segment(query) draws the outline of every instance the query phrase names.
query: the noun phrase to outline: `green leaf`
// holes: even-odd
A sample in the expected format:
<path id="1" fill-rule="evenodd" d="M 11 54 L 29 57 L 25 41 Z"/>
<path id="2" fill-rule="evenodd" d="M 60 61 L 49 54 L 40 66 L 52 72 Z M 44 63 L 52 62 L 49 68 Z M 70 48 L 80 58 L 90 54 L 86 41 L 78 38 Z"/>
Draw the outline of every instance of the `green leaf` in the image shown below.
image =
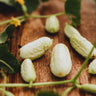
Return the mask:
<path id="1" fill-rule="evenodd" d="M 8 51 L 8 46 L 4 44 L 5 45 L 0 45 L 0 69 L 3 68 L 9 73 L 10 73 L 10 74 L 19 72 L 20 68 L 20 65 L 18 61 L 15 56 Z"/>
<path id="2" fill-rule="evenodd" d="M 57 92 L 51 91 L 39 91 L 36 96 L 60 96 Z"/>
<path id="3" fill-rule="evenodd" d="M 36 9 L 40 3 L 40 1 L 38 0 L 25 0 L 25 4 L 27 7 L 29 13 L 35 10 L 36 10 Z M 21 10 L 21 6 L 16 2 L 13 0 L 3 0 L 5 1 L 1 0 L 0 1 L 1 2 L 2 2 L 10 6 L 14 6 L 17 10 Z M 47 0 L 42 0 L 42 2 L 49 1 Z"/>
<path id="4" fill-rule="evenodd" d="M 73 16 L 71 17 L 72 21 L 72 25 L 76 26 L 76 25 L 80 24 L 81 14 L 80 16 L 81 4 L 81 0 L 66 0 L 65 5 L 65 11 L 68 17 L 69 16 Z"/>
<path id="5" fill-rule="evenodd" d="M 37 6 L 38 8 L 39 2 L 38 0 L 25 0 L 25 3 L 27 7 L 28 12 L 32 12 L 32 11 L 36 10 Z"/>
<path id="6" fill-rule="evenodd" d="M 15 27 L 12 25 L 8 25 L 0 35 L 0 44 L 4 43 L 8 40 L 7 39 L 11 37 L 14 31 Z"/>
<path id="7" fill-rule="evenodd" d="M 32 11 L 36 10 L 36 9 L 40 3 L 39 0 L 25 0 L 26 5 L 28 9 L 28 12 L 32 12 Z M 42 0 L 42 2 L 49 1 L 47 0 Z"/>

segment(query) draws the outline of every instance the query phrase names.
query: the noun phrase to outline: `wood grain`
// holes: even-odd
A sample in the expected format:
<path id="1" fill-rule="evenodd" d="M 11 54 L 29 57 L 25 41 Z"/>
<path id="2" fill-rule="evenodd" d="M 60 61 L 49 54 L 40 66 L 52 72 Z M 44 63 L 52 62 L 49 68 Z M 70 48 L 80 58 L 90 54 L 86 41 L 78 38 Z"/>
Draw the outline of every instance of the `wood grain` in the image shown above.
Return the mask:
<path id="1" fill-rule="evenodd" d="M 74 50 L 71 46 L 68 38 L 65 36 L 64 31 L 65 22 L 71 23 L 65 15 L 61 15 L 63 16 L 58 16 L 58 18 L 60 22 L 60 31 L 56 34 L 55 35 L 49 34 L 46 32 L 44 27 L 45 25 L 45 20 L 47 19 L 35 19 L 31 18 L 29 19 L 18 28 L 15 31 L 11 39 L 8 41 L 9 45 L 9 50 L 18 58 L 21 63 L 22 61 L 18 54 L 19 50 L 19 46 L 22 46 L 26 44 L 31 41 L 35 40 L 43 36 L 47 36 L 55 40 L 54 41 L 52 48 L 43 56 L 40 59 L 33 61 L 34 65 L 36 70 L 37 78 L 35 82 L 45 82 L 54 81 L 67 80 L 73 78 L 77 73 L 82 65 L 84 58 L 81 56 L 76 52 Z M 72 61 L 72 65 L 73 63 L 72 69 L 69 75 L 63 78 L 57 78 L 51 74 L 49 66 L 50 64 L 50 58 L 51 52 L 53 48 L 57 43 L 63 43 L 67 45 L 69 49 L 71 55 Z M 81 23 L 78 29 L 80 31 L 81 35 L 88 39 L 89 41 L 93 43 L 96 38 L 96 3 L 93 1 L 95 0 L 82 0 L 81 9 Z M 34 94 L 38 91 L 42 89 L 52 89 L 59 92 L 61 94 L 70 86 L 73 84 L 65 84 L 63 85 L 49 86 L 43 87 L 45 86 L 30 88 L 32 89 L 26 88 L 5 88 L 8 90 L 14 93 L 15 96 L 34 96 Z M 32 14 L 42 15 L 46 15 L 56 13 L 65 11 L 64 10 L 64 2 L 63 2 L 60 0 L 51 0 L 51 1 L 42 5 L 34 12 Z M 87 72 L 87 67 L 86 67 L 78 79 L 81 85 L 82 84 L 89 83 L 96 84 L 96 76 L 89 75 Z M 8 75 L 8 83 L 25 83 L 22 79 L 19 73 L 18 73 L 14 75 Z M 95 95 L 81 91 L 79 89 L 74 89 L 70 94 L 69 92 L 68 96 L 96 96 L 96 95 Z M 0 22 L 1 22 L 11 17 L 12 16 L 20 15 L 20 13 L 14 13 L 10 14 L 6 13 L 8 14 L 0 14 Z M 0 32 L 3 30 L 6 25 L 5 25 L 1 27 L 0 28 Z M 1 78 L 0 81 L 1 82 L 3 82 Z"/>

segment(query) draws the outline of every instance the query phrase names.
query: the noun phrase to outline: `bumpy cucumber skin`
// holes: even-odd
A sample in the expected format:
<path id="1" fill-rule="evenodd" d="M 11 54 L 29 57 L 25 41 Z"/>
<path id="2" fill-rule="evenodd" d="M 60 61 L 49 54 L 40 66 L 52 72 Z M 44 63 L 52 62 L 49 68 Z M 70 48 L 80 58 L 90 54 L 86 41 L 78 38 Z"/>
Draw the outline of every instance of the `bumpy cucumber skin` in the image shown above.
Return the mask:
<path id="1" fill-rule="evenodd" d="M 21 75 L 24 81 L 26 82 L 35 81 L 36 77 L 36 74 L 33 63 L 32 63 L 31 59 L 26 59 L 22 62 L 21 67 Z"/>
<path id="2" fill-rule="evenodd" d="M 85 38 L 79 35 L 75 34 L 73 34 L 70 39 L 70 42 L 73 48 L 81 55 L 86 58 L 87 58 L 87 57 L 89 54 L 93 46 L 91 43 L 92 42 L 90 42 Z M 96 57 L 96 49 L 94 49 L 90 58 L 94 58 L 95 55 Z"/>
<path id="3" fill-rule="evenodd" d="M 59 21 L 56 16 L 51 16 L 46 20 L 45 29 L 50 33 L 57 33 L 59 31 L 59 27 L 60 27 Z"/>
<path id="4" fill-rule="evenodd" d="M 44 55 L 47 50 L 49 50 L 52 45 L 53 41 L 53 40 L 47 37 L 43 37 L 41 38 L 40 38 L 23 46 L 20 50 L 20 57 L 23 59 L 28 59 L 26 58 L 33 60 L 34 60 L 41 57 L 43 55 Z"/>
<path id="5" fill-rule="evenodd" d="M 88 69 L 88 73 L 92 74 L 96 74 L 96 59 L 94 59 L 89 65 Z"/>
<path id="6" fill-rule="evenodd" d="M 96 94 L 96 85 L 94 84 L 83 84 L 85 85 L 81 85 L 80 88 L 81 89 L 88 92 Z"/>
<path id="7" fill-rule="evenodd" d="M 79 34 L 78 30 L 75 29 L 72 25 L 66 24 L 64 30 L 65 34 L 68 38 L 72 38 L 70 37 L 74 34 L 80 35 L 80 32 Z"/>

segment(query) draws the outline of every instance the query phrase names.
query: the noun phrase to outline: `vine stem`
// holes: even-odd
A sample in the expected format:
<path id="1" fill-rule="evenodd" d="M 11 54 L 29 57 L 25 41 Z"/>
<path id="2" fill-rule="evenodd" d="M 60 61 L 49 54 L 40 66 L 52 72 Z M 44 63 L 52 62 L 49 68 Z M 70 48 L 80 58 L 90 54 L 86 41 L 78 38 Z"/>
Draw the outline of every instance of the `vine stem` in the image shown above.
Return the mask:
<path id="1" fill-rule="evenodd" d="M 37 86 L 41 86 L 54 85 L 63 84 L 68 83 L 72 83 L 74 81 L 72 80 L 67 80 L 63 81 L 59 81 L 53 82 L 49 82 L 37 83 L 32 83 L 30 86 L 33 87 Z M 16 84 L 9 83 L 7 84 L 0 84 L 0 87 L 29 87 L 29 85 L 30 84 L 26 84 L 22 83 Z"/>
<path id="2" fill-rule="evenodd" d="M 64 94 L 63 92 L 62 96 L 66 96 L 71 90 L 75 88 L 75 86 L 71 86 L 73 87 L 70 87 L 64 91 Z"/>
<path id="3" fill-rule="evenodd" d="M 62 13 L 58 13 L 49 15 L 30 15 L 27 17 L 31 18 L 29 17 L 36 18 L 46 18 L 52 16 L 58 16 L 66 14 L 63 12 Z"/>
<path id="4" fill-rule="evenodd" d="M 13 20 L 11 19 L 4 21 L 0 23 L 0 26 L 11 22 Z M 26 17 L 24 16 L 20 16 L 16 17 L 18 19 L 22 19 Z"/>
<path id="5" fill-rule="evenodd" d="M 7 83 L 7 76 L 5 72 L 3 72 L 5 71 L 1 69 L 0 74 L 1 72 L 1 74 L 4 79 L 4 83 Z"/>
<path id="6" fill-rule="evenodd" d="M 33 83 L 32 79 L 29 83 L 29 88 L 31 88 L 33 84 Z"/>
<path id="7" fill-rule="evenodd" d="M 90 58 L 93 51 L 96 46 L 96 39 L 94 43 L 94 44 L 88 56 L 85 60 L 81 68 L 77 74 L 73 79 L 74 83 L 80 75 L 83 70 L 87 64 Z"/>
<path id="8" fill-rule="evenodd" d="M 26 19 L 28 15 L 27 11 L 27 9 L 26 5 L 23 5 L 22 8 L 23 13 L 24 12 L 25 17 Z"/>
<path id="9" fill-rule="evenodd" d="M 0 62 L 7 66 L 8 68 L 14 72 L 15 72 L 13 68 L 6 63 L 5 61 L 1 60 L 0 61 Z"/>
<path id="10" fill-rule="evenodd" d="M 63 12 L 62 13 L 58 13 L 49 15 L 28 15 L 26 19 L 25 16 L 22 16 L 14 17 L 21 20 L 24 19 L 23 21 L 24 21 L 28 18 L 46 18 L 52 16 L 58 16 L 66 14 Z M 7 20 L 0 23 L 0 26 L 11 22 L 13 20 L 11 19 L 9 20 Z"/>

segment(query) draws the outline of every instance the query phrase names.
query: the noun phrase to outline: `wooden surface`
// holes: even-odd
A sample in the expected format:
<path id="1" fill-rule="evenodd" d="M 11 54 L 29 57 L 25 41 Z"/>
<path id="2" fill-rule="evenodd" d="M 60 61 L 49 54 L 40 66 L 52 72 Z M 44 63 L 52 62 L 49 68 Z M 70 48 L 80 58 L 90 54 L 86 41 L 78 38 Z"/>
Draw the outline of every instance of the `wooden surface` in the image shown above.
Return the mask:
<path id="1" fill-rule="evenodd" d="M 77 73 L 82 65 L 84 58 L 81 56 L 76 52 L 74 50 L 71 46 L 68 38 L 65 36 L 64 31 L 65 22 L 70 22 L 66 16 L 64 14 L 63 16 L 59 16 L 58 18 L 60 22 L 60 30 L 57 34 L 53 35 L 49 34 L 46 32 L 44 27 L 45 25 L 45 20 L 47 19 L 28 19 L 24 24 L 23 22 L 22 26 L 16 29 L 11 39 L 8 41 L 9 45 L 9 50 L 18 58 L 21 63 L 22 61 L 19 57 L 18 53 L 19 51 L 19 46 L 22 46 L 28 43 L 29 42 L 39 38 L 43 36 L 47 36 L 55 40 L 52 47 L 44 56 L 37 60 L 33 61 L 34 65 L 36 70 L 37 78 L 35 82 L 45 82 L 54 81 L 67 80 L 73 78 Z M 59 43 L 63 43 L 67 45 L 69 49 L 71 55 L 72 61 L 72 65 L 73 63 L 72 69 L 69 75 L 61 79 L 54 76 L 52 74 L 50 71 L 50 66 L 49 68 L 50 62 L 50 58 L 51 52 L 54 46 Z M 81 24 L 78 29 L 80 31 L 81 35 L 88 39 L 89 41 L 93 43 L 96 37 L 96 3 L 93 1 L 95 0 L 82 0 L 81 9 Z M 31 89 L 27 88 L 8 88 L 6 89 L 14 93 L 15 96 L 34 96 L 34 95 L 38 90 L 43 89 L 52 89 L 58 91 L 61 95 L 65 89 L 72 85 L 73 84 L 66 84 L 62 85 L 50 86 L 43 87 L 45 86 L 32 88 Z M 59 0 L 51 0 L 50 2 L 46 3 L 39 8 L 34 12 L 31 14 L 43 15 L 47 14 L 45 15 L 56 13 L 65 11 L 64 10 L 64 2 L 63 2 Z M 87 73 L 87 67 L 86 67 L 81 75 L 78 80 L 79 80 L 80 84 L 82 84 L 89 83 L 96 84 L 96 75 L 94 76 Z M 15 74 L 17 75 L 8 75 L 8 82 L 11 83 L 25 83 L 22 79 L 19 73 Z M 96 96 L 96 95 L 92 95 L 92 94 L 81 91 L 77 88 L 72 91 L 72 92 L 67 95 L 70 96 Z M 6 20 L 12 16 L 16 16 L 21 14 L 19 13 L 10 13 L 5 14 L 0 14 L 0 22 Z M 3 30 L 6 25 L 5 25 L 1 27 L 0 28 L 0 32 Z M 3 82 L 2 78 L 1 80 L 0 82 Z"/>

